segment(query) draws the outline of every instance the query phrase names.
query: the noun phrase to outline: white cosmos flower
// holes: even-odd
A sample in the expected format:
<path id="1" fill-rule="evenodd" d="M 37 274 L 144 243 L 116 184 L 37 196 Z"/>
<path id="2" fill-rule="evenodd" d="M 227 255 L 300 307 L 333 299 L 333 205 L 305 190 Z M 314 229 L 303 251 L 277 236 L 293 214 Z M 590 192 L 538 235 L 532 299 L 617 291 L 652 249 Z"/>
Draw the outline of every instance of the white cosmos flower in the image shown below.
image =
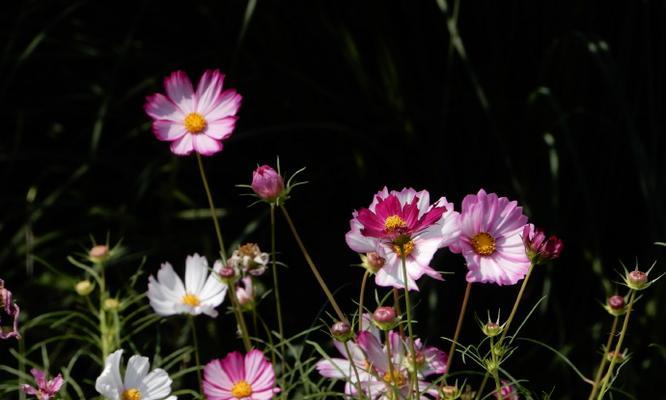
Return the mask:
<path id="1" fill-rule="evenodd" d="M 214 267 L 215 274 L 208 275 L 208 264 L 205 257 L 195 254 L 186 258 L 185 285 L 168 262 L 163 263 L 157 274 L 157 280 L 152 275 L 149 277 L 148 294 L 151 306 L 157 314 L 164 316 L 179 314 L 197 315 L 203 313 L 215 318 L 219 313 L 214 309 L 223 302 L 228 287 L 221 282 L 217 275 L 222 267 L 222 262 L 216 261 Z"/>
<path id="2" fill-rule="evenodd" d="M 159 368 L 155 369 L 149 373 L 149 358 L 138 355 L 134 355 L 129 359 L 123 380 L 120 373 L 120 361 L 124 350 L 120 349 L 112 353 L 106 358 L 104 369 L 96 381 L 95 390 L 109 400 L 176 400 L 177 396 L 170 396 L 172 380 L 164 370 Z"/>

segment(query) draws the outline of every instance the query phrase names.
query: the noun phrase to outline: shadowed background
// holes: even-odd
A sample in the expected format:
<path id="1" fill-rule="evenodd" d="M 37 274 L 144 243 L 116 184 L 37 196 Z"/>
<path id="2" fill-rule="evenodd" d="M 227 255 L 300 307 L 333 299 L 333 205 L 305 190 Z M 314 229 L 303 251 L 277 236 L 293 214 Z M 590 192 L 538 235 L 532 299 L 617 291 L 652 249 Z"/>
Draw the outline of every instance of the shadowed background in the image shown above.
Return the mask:
<path id="1" fill-rule="evenodd" d="M 268 210 L 262 205 L 246 208 L 250 202 L 234 184 L 248 183 L 257 164 L 274 163 L 277 154 L 287 175 L 304 166 L 307 185 L 296 189 L 287 205 L 315 261 L 346 310 L 353 311 L 363 270 L 349 266 L 360 261 L 343 240 L 352 211 L 368 205 L 381 187 L 426 189 L 459 205 L 464 195 L 482 188 L 519 201 L 533 222 L 565 240 L 564 257 L 535 271 L 519 318 L 542 296 L 548 294 L 523 332 L 562 351 L 585 375 L 591 375 L 611 320 L 598 303 L 618 289 L 620 262 L 645 269 L 665 253 L 652 243 L 666 240 L 664 196 L 665 153 L 664 74 L 666 4 L 659 2 L 469 2 L 423 1 L 311 2 L 201 1 L 184 4 L 141 0 L 130 3 L 17 1 L 0 14 L 0 177 L 0 273 L 28 318 L 73 304 L 72 281 L 56 271 L 76 275 L 65 256 L 89 248 L 91 234 L 99 241 L 121 239 L 132 256 L 110 272 L 115 285 L 122 286 L 144 254 L 148 274 L 168 260 L 182 271 L 186 254 L 198 252 L 213 258 L 216 244 L 194 158 L 178 158 L 154 138 L 142 108 L 145 96 L 163 90 L 162 79 L 173 70 L 182 69 L 195 81 L 206 68 L 218 68 L 227 74 L 225 86 L 236 88 L 244 97 L 237 129 L 220 154 L 205 160 L 226 242 L 254 241 L 269 250 Z M 620 389 L 646 399 L 665 366 L 664 287 L 659 283 L 640 300 L 625 343 L 634 357 L 617 382 Z M 463 258 L 442 250 L 431 265 L 452 273 L 444 284 L 422 278 L 417 331 L 435 345 L 452 334 L 464 286 Z M 290 267 L 281 272 L 288 331 L 293 334 L 317 322 L 325 302 L 282 219 L 278 218 L 278 258 Z M 553 392 L 553 398 L 578 399 L 587 393 L 587 386 L 556 356 L 541 347 L 522 346 L 506 367 L 536 393 Z M 473 288 L 471 310 L 481 316 L 501 308 L 506 316 L 518 289 L 477 285 Z M 238 348 L 229 316 L 222 323 L 208 323 L 204 360 Z M 470 313 L 463 331 L 463 342 L 475 343 L 481 335 Z"/>

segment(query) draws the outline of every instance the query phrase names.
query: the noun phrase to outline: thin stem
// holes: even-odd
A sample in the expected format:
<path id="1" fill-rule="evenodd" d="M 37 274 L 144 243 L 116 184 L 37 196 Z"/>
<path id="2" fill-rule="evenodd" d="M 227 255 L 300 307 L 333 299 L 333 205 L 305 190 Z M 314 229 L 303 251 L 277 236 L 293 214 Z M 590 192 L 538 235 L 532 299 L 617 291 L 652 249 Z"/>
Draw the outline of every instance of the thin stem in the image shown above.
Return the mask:
<path id="1" fill-rule="evenodd" d="M 196 156 L 200 173 L 202 180 L 203 185 L 206 193 L 211 213 L 211 217 L 213 221 L 216 234 L 218 240 L 218 244 L 220 248 L 220 253 L 223 261 L 226 261 L 227 257 L 219 224 L 216 213 L 216 210 L 205 172 L 203 164 L 202 159 L 199 153 L 196 153 Z"/>
<path id="2" fill-rule="evenodd" d="M 397 316 L 398 315 L 402 315 L 400 299 L 400 296 L 398 291 L 396 287 L 392 289 L 394 303 L 393 305 L 396 311 Z M 399 328 L 400 336 L 404 338 L 404 328 L 402 324 L 400 324 L 398 328 Z"/>
<path id="3" fill-rule="evenodd" d="M 451 343 L 448 355 L 448 359 L 446 375 L 450 374 L 451 370 L 452 363 L 455 353 L 456 346 L 461 330 L 467 306 L 469 299 L 472 286 L 472 282 L 468 282 L 465 291 L 455 330 L 452 342 Z"/>
<path id="4" fill-rule="evenodd" d="M 476 395 L 475 400 L 480 400 L 482 396 L 483 391 L 487 382 L 489 375 L 487 372 L 485 373 Z"/>
<path id="5" fill-rule="evenodd" d="M 274 370 L 278 376 L 277 361 L 275 347 L 272 336 L 271 332 L 263 318 L 257 313 L 255 313 L 266 334 L 269 345 L 270 346 L 272 363 Z M 284 381 L 284 372 L 280 370 L 281 373 L 279 379 L 283 382 L 279 385 L 282 389 L 280 396 L 281 398 L 286 399 L 287 397 L 287 391 L 283 388 L 286 388 L 286 385 Z M 284 361 L 284 355 L 282 355 L 282 361 Z"/>
<path id="6" fill-rule="evenodd" d="M 199 386 L 199 390 L 203 390 L 202 376 L 201 371 L 201 366 L 199 352 L 198 341 L 197 337 L 195 324 L 193 316 L 189 316 L 188 321 L 189 319 L 189 324 L 191 328 L 192 335 L 194 347 L 195 359 L 197 370 L 197 374 Z"/>
<path id="7" fill-rule="evenodd" d="M 593 384 L 592 390 L 587 400 L 593 400 L 598 391 L 599 385 L 607 360 L 607 356 L 609 353 L 611 344 L 616 332 L 619 317 L 615 315 L 612 325 L 608 339 L 604 348 L 602 356 Z"/>
<path id="8" fill-rule="evenodd" d="M 417 356 L 414 343 L 415 339 L 412 328 L 412 322 L 411 307 L 408 283 L 408 279 L 404 249 L 402 244 L 400 250 L 403 277 L 404 281 L 405 305 L 407 316 L 407 324 L 409 339 L 411 360 L 413 368 L 410 369 L 410 380 L 413 385 L 415 394 L 416 394 L 415 399 L 421 399 L 419 392 L 417 372 Z"/>
<path id="9" fill-rule="evenodd" d="M 105 283 L 105 276 L 103 266 L 101 266 L 99 283 L 100 284 L 99 305 L 98 315 L 99 321 L 100 338 L 102 355 L 102 360 L 106 360 L 107 356 L 109 355 L 110 351 L 107 338 L 108 335 L 107 318 L 104 306 L 104 303 L 107 297 Z"/>
<path id="10" fill-rule="evenodd" d="M 283 321 L 281 309 L 281 304 L 279 290 L 278 277 L 276 263 L 276 232 L 275 207 L 272 203 L 270 207 L 271 235 L 271 252 L 273 276 L 274 295 L 276 303 L 276 311 L 278 323 L 278 331 L 280 335 L 281 341 L 284 337 Z M 281 352 L 284 350 L 281 344 Z"/>
<path id="11" fill-rule="evenodd" d="M 385 339 L 387 351 L 389 375 L 388 383 L 396 399 L 400 398 L 399 397 L 399 393 L 395 383 L 396 378 L 396 374 L 394 370 L 392 350 L 390 338 L 390 331 L 386 330 L 385 333 Z M 386 381 L 386 378 L 383 379 Z"/>
<path id="12" fill-rule="evenodd" d="M 365 397 L 363 390 L 362 391 L 360 376 L 350 350 L 347 341 L 343 342 L 347 357 L 354 372 L 356 379 L 356 384 L 357 390 L 361 399 L 364 399 Z"/>
<path id="13" fill-rule="evenodd" d="M 364 297 L 365 290 L 367 279 L 370 274 L 369 270 L 366 270 L 362 279 L 359 297 L 358 321 L 358 330 L 360 333 L 363 329 Z"/>
<path id="14" fill-rule="evenodd" d="M 493 365 L 493 369 L 492 373 L 495 383 L 496 391 L 496 395 L 499 400 L 504 400 L 501 392 L 501 382 L 499 378 L 499 374 L 498 372 L 499 368 L 499 364 L 497 360 L 495 349 L 494 339 L 491 335 L 490 340 L 490 347 L 491 357 Z"/>
<path id="15" fill-rule="evenodd" d="M 306 261 L 315 277 L 328 299 L 335 311 L 340 321 L 349 322 L 338 305 L 328 287 L 321 276 L 303 243 L 284 205 L 279 205 L 286 219 L 294 237 Z"/>
<path id="16" fill-rule="evenodd" d="M 248 332 L 244 317 L 237 299 L 236 294 L 235 288 L 235 284 L 231 283 L 228 286 L 230 292 L 229 295 L 232 304 L 232 308 L 238 324 L 240 328 L 241 332 L 241 336 L 243 341 L 246 352 L 250 351 L 252 346 L 250 341 Z"/>
<path id="17" fill-rule="evenodd" d="M 605 374 L 599 394 L 597 398 L 598 400 L 602 400 L 605 393 L 608 389 L 607 386 L 611 376 L 612 376 L 613 370 L 621 350 L 623 341 L 627 331 L 630 316 L 635 298 L 636 292 L 635 290 L 631 290 L 630 298 L 620 334 L 620 336 L 617 342 L 614 353 L 612 355 L 609 367 L 606 374 Z"/>

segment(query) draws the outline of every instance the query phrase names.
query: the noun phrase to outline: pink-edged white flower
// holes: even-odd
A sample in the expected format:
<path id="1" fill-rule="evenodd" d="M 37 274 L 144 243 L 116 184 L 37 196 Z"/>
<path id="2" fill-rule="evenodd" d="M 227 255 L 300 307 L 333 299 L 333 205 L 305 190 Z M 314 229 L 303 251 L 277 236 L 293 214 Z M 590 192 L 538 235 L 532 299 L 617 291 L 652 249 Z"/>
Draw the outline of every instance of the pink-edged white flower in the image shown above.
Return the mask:
<path id="1" fill-rule="evenodd" d="M 144 107 L 147 114 L 153 119 L 152 130 L 158 140 L 171 142 L 171 151 L 178 155 L 188 155 L 193 151 L 206 156 L 215 154 L 223 149 L 222 141 L 232 134 L 237 120 L 236 114 L 240 106 L 242 98 L 234 89 L 223 90 L 224 75 L 218 70 L 206 70 L 200 79 L 195 92 L 189 77 L 182 71 L 173 72 L 164 82 L 166 96 L 159 93 L 147 97 Z"/>
<path id="2" fill-rule="evenodd" d="M 273 368 L 261 351 L 253 349 L 244 356 L 238 352 L 229 353 L 224 359 L 215 359 L 208 363 L 204 369 L 203 390 L 207 400 L 267 400 L 273 398 L 274 394 L 279 392 L 279 388 L 275 387 L 275 376 Z"/>
<path id="3" fill-rule="evenodd" d="M 454 211 L 454 206 L 443 197 L 431 205 L 428 190 L 418 192 L 410 188 L 391 192 L 385 187 L 382 191 L 378 192 L 369 207 L 353 213 L 353 217 L 350 222 L 350 230 L 346 235 L 346 241 L 350 248 L 359 253 L 375 253 L 377 257 L 384 259 L 384 265 L 376 272 L 375 281 L 377 285 L 404 288 L 406 284 L 404 280 L 401 262 L 404 255 L 407 271 L 407 285 L 410 290 L 419 290 L 416 281 L 425 274 L 441 281 L 441 274 L 430 267 L 429 263 L 437 249 L 447 246 L 456 241 L 459 233 L 458 213 Z"/>
<path id="4" fill-rule="evenodd" d="M 35 396 L 39 400 L 49 400 L 55 397 L 57 393 L 63 385 L 64 381 L 61 374 L 59 374 L 51 380 L 47 380 L 46 376 L 46 372 L 35 368 L 32 368 L 30 372 L 35 379 L 36 387 L 33 387 L 27 384 L 21 385 L 21 390 L 26 394 Z"/>
<path id="5" fill-rule="evenodd" d="M 172 380 L 164 370 L 159 368 L 149 371 L 150 363 L 148 358 L 137 355 L 130 357 L 125 372 L 124 379 L 121 378 L 120 365 L 123 350 L 119 349 L 108 356 L 105 361 L 104 369 L 95 382 L 96 391 L 109 400 L 176 400 L 177 396 L 170 396 Z"/>
<path id="6" fill-rule="evenodd" d="M 510 201 L 505 197 L 499 197 L 494 193 L 488 194 L 482 189 L 475 195 L 468 195 L 463 199 L 460 217 L 460 231 L 459 241 L 450 247 L 453 252 L 462 253 L 467 263 L 468 271 L 466 278 L 468 282 L 495 283 L 499 285 L 513 285 L 524 277 L 530 266 L 530 261 L 526 253 L 522 238 L 523 228 L 527 222 L 527 218 L 515 201 Z"/>
<path id="7" fill-rule="evenodd" d="M 185 283 L 179 277 L 168 262 L 163 263 L 155 279 L 152 275 L 149 277 L 148 294 L 151 306 L 156 313 L 162 316 L 181 314 L 197 315 L 203 313 L 215 318 L 219 313 L 214 309 L 223 302 L 228 287 L 219 280 L 218 273 L 222 268 L 222 262 L 216 261 L 213 268 L 214 272 L 209 277 L 208 263 L 205 257 L 194 254 L 186 258 Z"/>

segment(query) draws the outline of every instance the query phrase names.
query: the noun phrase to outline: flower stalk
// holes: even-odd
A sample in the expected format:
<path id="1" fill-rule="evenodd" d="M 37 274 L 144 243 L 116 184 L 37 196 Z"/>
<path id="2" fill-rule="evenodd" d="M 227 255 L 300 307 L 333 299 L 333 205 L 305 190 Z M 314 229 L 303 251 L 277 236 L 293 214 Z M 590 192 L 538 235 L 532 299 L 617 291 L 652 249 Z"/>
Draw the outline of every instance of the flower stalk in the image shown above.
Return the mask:
<path id="1" fill-rule="evenodd" d="M 465 291 L 455 330 L 448 354 L 447 375 L 450 374 L 452 362 L 454 358 L 457 341 L 459 337 L 461 331 L 462 325 L 466 311 L 467 306 L 471 292 L 472 282 L 468 282 Z"/>
<path id="2" fill-rule="evenodd" d="M 198 165 L 204 189 L 206 193 L 213 222 L 220 250 L 220 254 L 223 261 L 225 263 L 227 258 L 226 251 L 224 245 L 219 223 L 217 218 L 216 211 L 206 175 L 201 156 L 197 151 L 196 156 Z"/>
<path id="3" fill-rule="evenodd" d="M 410 369 L 410 381 L 414 388 L 415 398 L 420 399 L 421 398 L 419 392 L 417 370 L 417 356 L 415 348 L 415 337 L 413 333 L 412 326 L 411 304 L 410 300 L 409 289 L 404 247 L 401 244 L 400 251 L 403 277 L 405 284 L 404 288 L 405 296 L 405 305 L 407 316 L 407 326 L 409 338 L 411 360 L 414 367 Z"/>
<path id="4" fill-rule="evenodd" d="M 613 339 L 616 333 L 617 325 L 619 320 L 619 316 L 614 316 L 612 326 L 605 347 L 603 348 L 603 352 L 599 367 L 598 367 L 595 378 L 593 384 L 592 390 L 587 400 L 593 400 L 596 395 L 599 388 L 600 381 L 606 365 L 607 359 Z"/>

